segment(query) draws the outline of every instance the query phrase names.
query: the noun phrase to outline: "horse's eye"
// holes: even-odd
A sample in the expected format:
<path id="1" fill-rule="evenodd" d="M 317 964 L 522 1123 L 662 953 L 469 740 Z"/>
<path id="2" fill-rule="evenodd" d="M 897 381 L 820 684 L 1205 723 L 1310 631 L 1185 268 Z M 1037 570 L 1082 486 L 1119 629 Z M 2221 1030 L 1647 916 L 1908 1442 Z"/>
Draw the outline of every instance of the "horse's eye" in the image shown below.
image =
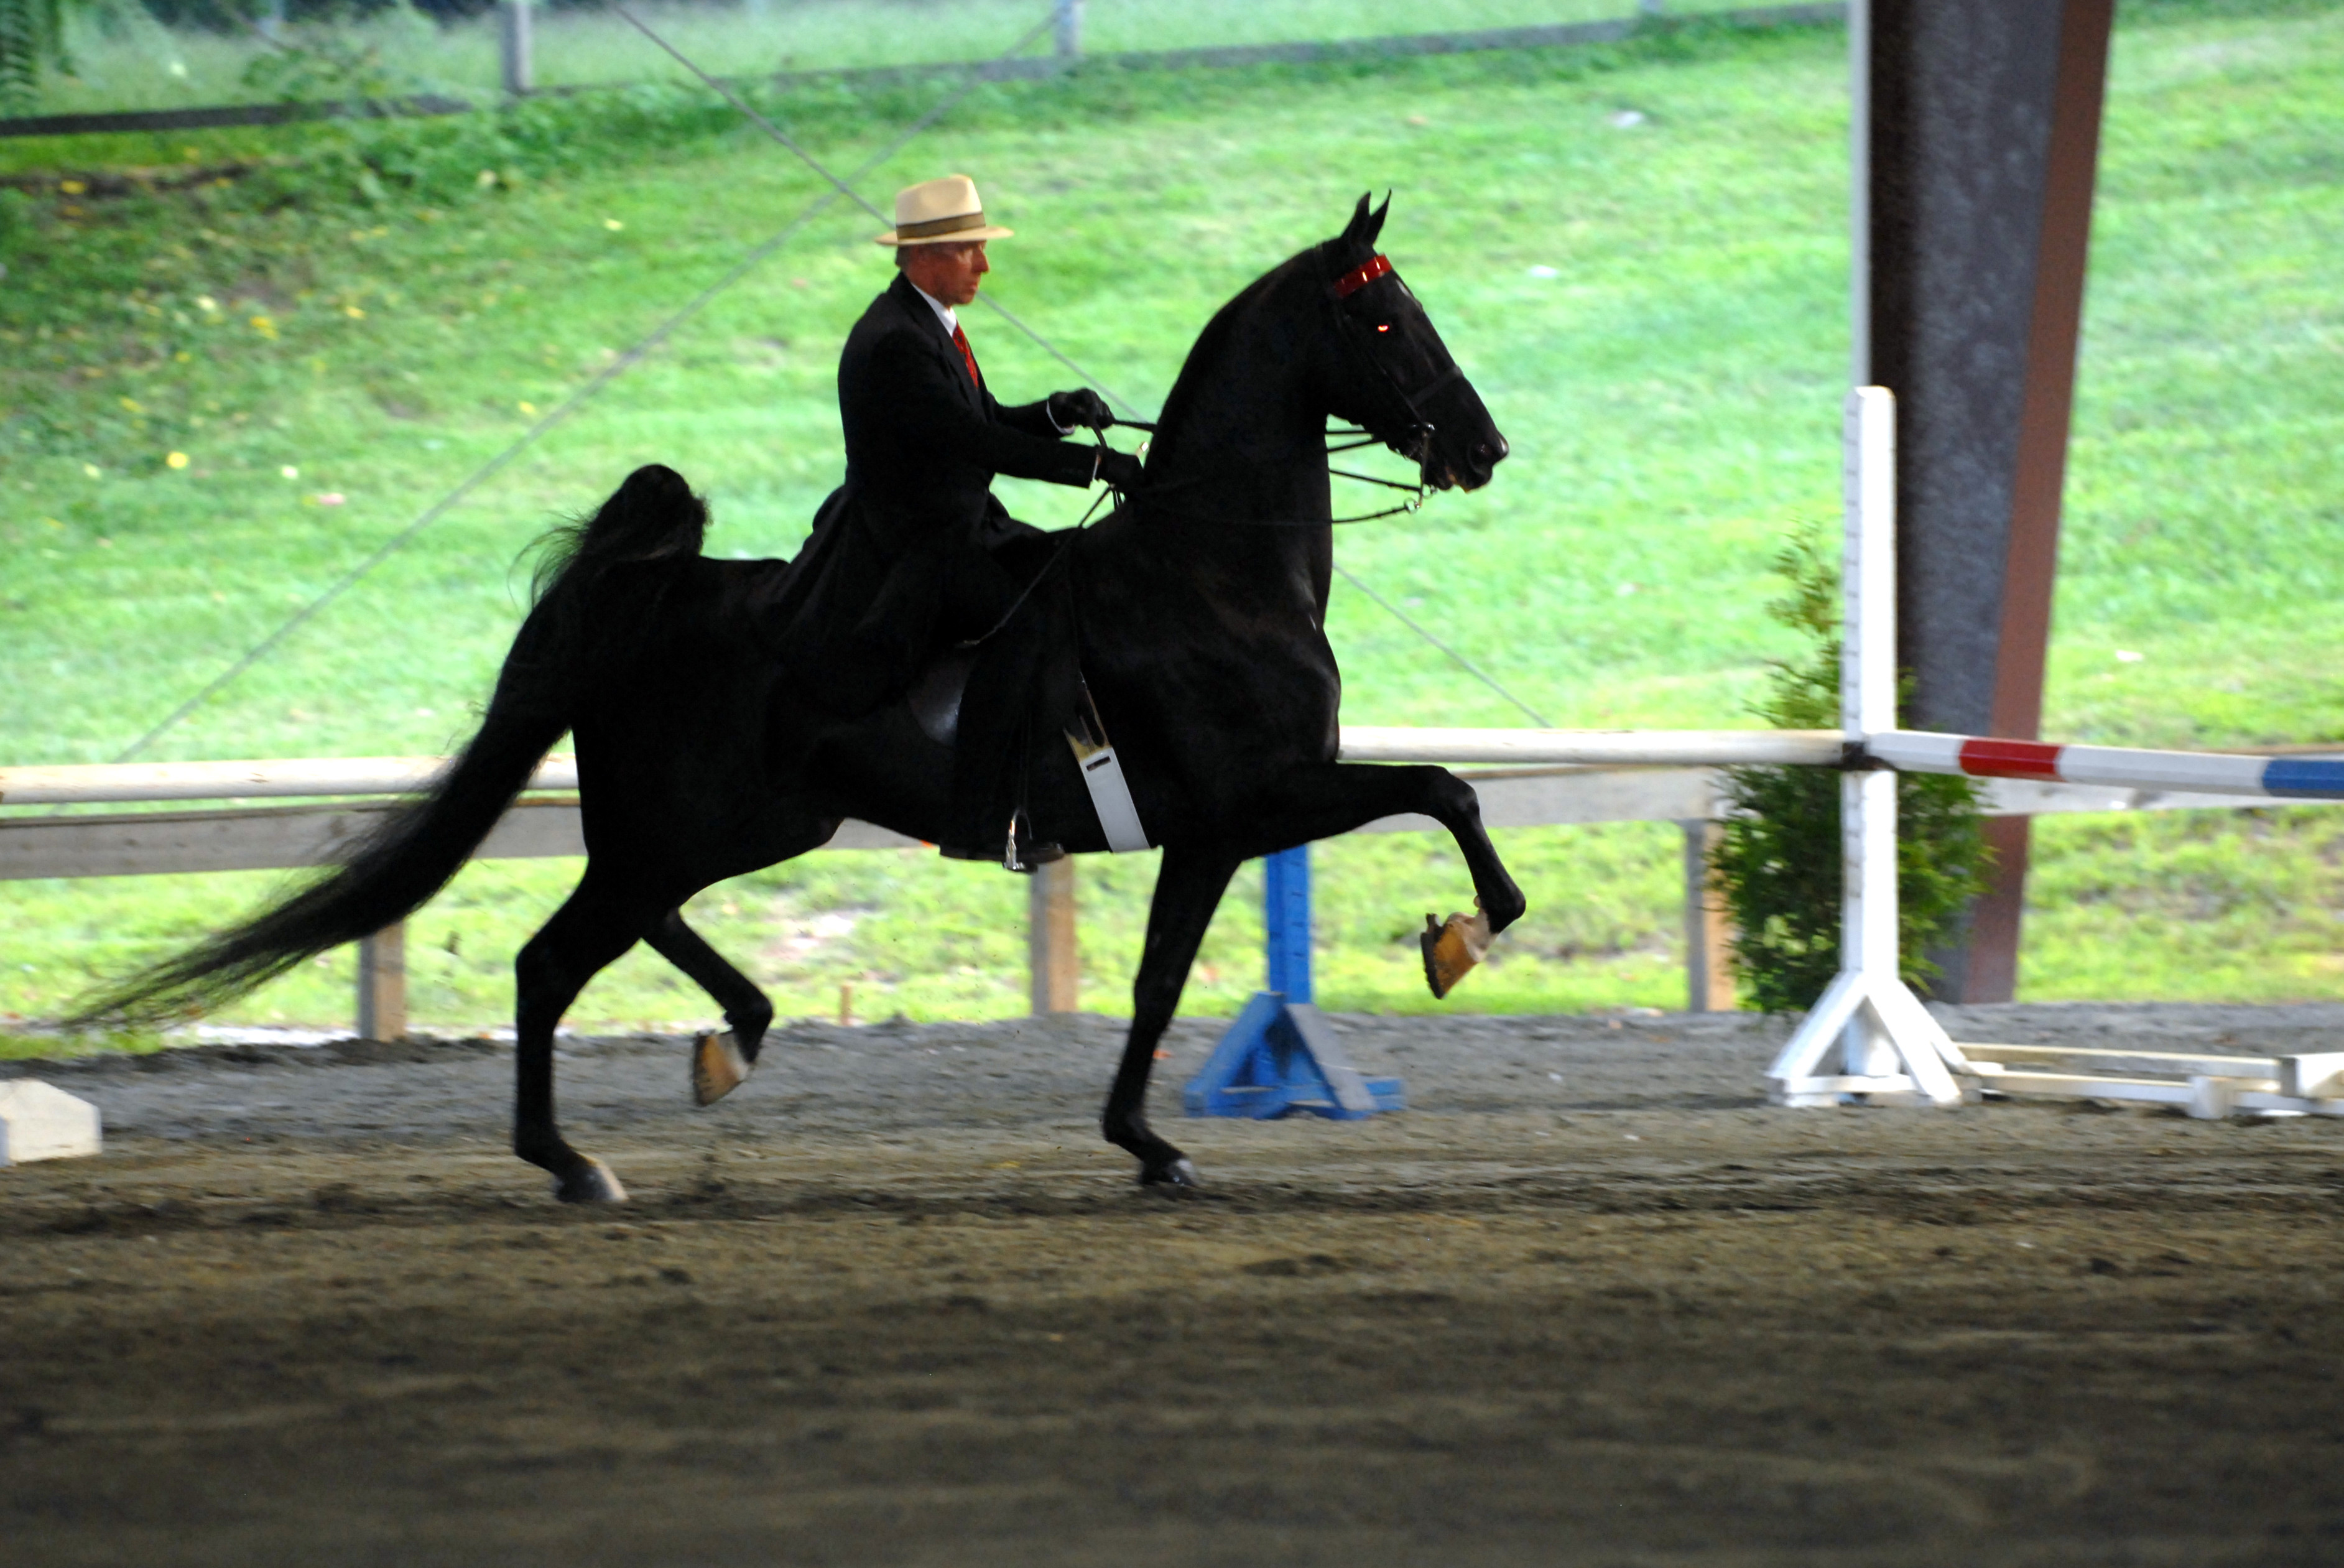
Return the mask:
<path id="1" fill-rule="evenodd" d="M 1376 330 L 1380 333 L 1389 332 L 1389 323 L 1380 323 L 1376 326 Z"/>

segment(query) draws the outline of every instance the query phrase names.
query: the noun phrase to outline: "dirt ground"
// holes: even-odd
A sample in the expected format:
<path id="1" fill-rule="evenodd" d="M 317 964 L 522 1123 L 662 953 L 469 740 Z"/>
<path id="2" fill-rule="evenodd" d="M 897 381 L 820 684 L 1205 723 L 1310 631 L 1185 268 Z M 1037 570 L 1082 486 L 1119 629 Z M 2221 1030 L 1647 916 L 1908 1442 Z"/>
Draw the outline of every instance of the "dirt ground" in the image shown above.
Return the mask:
<path id="1" fill-rule="evenodd" d="M 1159 1076 L 1157 1121 L 1198 1159 L 1210 1191 L 1185 1201 L 1143 1194 L 1093 1126 L 1118 1032 L 1111 1022 L 786 1029 L 751 1085 L 712 1111 L 691 1110 L 680 1041 L 578 1040 L 564 1050 L 562 1107 L 574 1140 L 609 1159 L 635 1195 L 624 1208 L 563 1210 L 503 1148 L 509 1053 L 490 1044 L 230 1047 L 25 1068 L 104 1108 L 106 1155 L 0 1171 L 0 1562 L 45 1563 L 1480 1564 L 2207 1564 L 2344 1562 L 2344 1399 L 2339 1395 L 2344 1122 L 2210 1123 L 2162 1114 L 2000 1104 L 1949 1111 L 1768 1109 L 1754 1087 L 1780 1027 L 1748 1017 L 1338 1019 L 1363 1068 L 1405 1075 L 1413 1108 L 1367 1123 L 1183 1121 L 1177 1096 L 1217 1027 L 1185 1024 Z M 1968 1009 L 1956 1037 L 2316 1049 L 2344 1037 L 2344 1008 L 2062 1007 Z"/>

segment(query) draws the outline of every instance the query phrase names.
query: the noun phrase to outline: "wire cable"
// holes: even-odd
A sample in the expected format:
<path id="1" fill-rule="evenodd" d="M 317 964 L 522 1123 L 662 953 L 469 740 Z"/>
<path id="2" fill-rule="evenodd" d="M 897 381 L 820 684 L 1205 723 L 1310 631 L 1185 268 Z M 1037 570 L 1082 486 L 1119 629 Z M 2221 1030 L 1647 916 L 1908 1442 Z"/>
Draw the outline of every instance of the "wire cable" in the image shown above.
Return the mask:
<path id="1" fill-rule="evenodd" d="M 834 177 L 720 85 L 719 90 L 794 150 L 836 188 L 816 198 L 785 226 L 538 420 L 527 431 L 466 477 L 409 524 L 379 546 L 114 758 L 116 764 L 136 760 L 157 740 L 280 646 L 288 637 L 322 612 L 474 491 L 500 472 L 642 359 L 721 294 L 789 241 L 844 195 L 860 201 L 850 186 Z M 849 177 L 857 180 L 884 164 L 985 81 L 980 66 L 962 86 L 923 115 L 880 152 L 865 159 Z M 1050 25 L 1047 17 L 995 58 L 1007 59 L 1024 49 Z"/>
<path id="2" fill-rule="evenodd" d="M 1551 723 L 1477 665 L 1421 626 L 1339 563 L 1334 563 L 1334 570 L 1349 582 L 1466 671 L 1528 715 L 1539 728 L 1552 728 Z"/>
<path id="3" fill-rule="evenodd" d="M 753 122 L 836 189 L 883 223 L 893 222 L 889 215 L 854 188 L 850 181 L 864 172 L 842 180 L 792 137 L 740 97 L 728 85 L 704 70 L 621 5 L 612 8 L 625 20 L 707 86 L 722 96 Z M 1043 349 L 1128 414 L 1137 413 L 1136 406 L 1115 392 L 999 302 L 981 294 L 977 301 L 1000 316 Z M 1015 55 L 1056 23 L 1055 11 L 1005 52 L 1004 58 Z"/>

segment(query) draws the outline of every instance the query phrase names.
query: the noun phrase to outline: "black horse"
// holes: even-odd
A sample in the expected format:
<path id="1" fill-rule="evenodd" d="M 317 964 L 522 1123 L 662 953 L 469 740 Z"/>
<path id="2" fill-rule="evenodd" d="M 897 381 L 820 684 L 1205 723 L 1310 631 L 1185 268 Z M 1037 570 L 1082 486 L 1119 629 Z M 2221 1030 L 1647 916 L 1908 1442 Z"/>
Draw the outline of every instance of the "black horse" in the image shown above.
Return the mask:
<path id="1" fill-rule="evenodd" d="M 1419 463 L 1426 485 L 1479 487 L 1508 448 L 1413 296 L 1374 248 L 1386 214 L 1362 198 L 1344 233 L 1279 265 L 1220 309 L 1197 340 L 1167 401 L 1139 492 L 1101 523 L 1065 538 L 1066 597 L 1077 606 L 1080 667 L 1127 774 L 1141 822 L 1163 855 L 1134 995 L 1134 1019 L 1103 1115 L 1104 1136 L 1138 1158 L 1143 1183 L 1193 1185 L 1195 1168 L 1145 1118 L 1149 1069 L 1211 916 L 1241 862 L 1402 813 L 1431 815 L 1456 837 L 1490 932 L 1504 929 L 1526 906 L 1480 824 L 1474 792 L 1443 768 L 1337 763 L 1340 677 L 1323 628 L 1332 561 L 1327 419 L 1348 419 Z M 931 842 L 950 842 L 953 753 L 924 732 L 907 702 L 852 723 L 828 716 L 772 650 L 771 606 L 787 600 L 787 563 L 711 561 L 699 553 L 706 511 L 678 474 L 657 466 L 638 470 L 541 568 L 539 599 L 510 653 L 480 730 L 442 779 L 338 869 L 267 912 L 128 980 L 81 1009 L 80 1022 L 182 1017 L 405 917 L 447 883 L 565 731 L 575 736 L 588 865 L 579 886 L 518 956 L 516 1153 L 551 1172 L 564 1201 L 623 1198 L 608 1168 L 566 1143 L 553 1117 L 553 1037 L 563 1012 L 590 978 L 641 939 L 678 966 L 721 1005 L 730 1030 L 697 1042 L 692 1077 L 704 1104 L 747 1075 L 773 1015 L 763 994 L 684 924 L 679 907 L 700 888 L 818 848 L 851 815 Z M 1108 847 L 1069 746 L 1057 734 L 1032 733 L 1021 752 L 1033 836 L 1081 854 Z"/>

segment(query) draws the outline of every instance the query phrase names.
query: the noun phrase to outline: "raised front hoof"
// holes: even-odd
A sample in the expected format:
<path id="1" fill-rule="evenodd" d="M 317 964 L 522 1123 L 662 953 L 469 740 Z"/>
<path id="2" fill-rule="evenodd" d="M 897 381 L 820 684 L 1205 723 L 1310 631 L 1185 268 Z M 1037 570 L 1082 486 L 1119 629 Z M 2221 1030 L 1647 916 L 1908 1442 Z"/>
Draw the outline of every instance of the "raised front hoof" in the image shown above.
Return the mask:
<path id="1" fill-rule="evenodd" d="M 754 1065 L 741 1051 L 735 1035 L 729 1031 L 720 1034 L 702 1034 L 696 1037 L 692 1060 L 692 1086 L 695 1103 L 702 1107 L 712 1105 L 737 1088 L 750 1074 Z"/>
<path id="2" fill-rule="evenodd" d="M 1176 1157 L 1168 1160 L 1144 1162 L 1137 1179 L 1141 1186 L 1151 1190 L 1177 1195 L 1200 1191 L 1203 1186 L 1199 1173 L 1191 1160 L 1185 1157 Z"/>
<path id="3" fill-rule="evenodd" d="M 554 1192 L 556 1199 L 564 1203 L 612 1203 L 627 1201 L 628 1194 L 613 1172 L 599 1158 L 581 1157 L 580 1165 L 565 1176 L 556 1179 Z"/>
<path id="4" fill-rule="evenodd" d="M 1444 924 L 1429 913 L 1426 916 L 1426 928 L 1420 937 L 1426 979 L 1432 996 L 1440 1000 L 1484 957 L 1494 937 L 1488 919 L 1479 912 L 1471 916 L 1453 913 Z"/>

